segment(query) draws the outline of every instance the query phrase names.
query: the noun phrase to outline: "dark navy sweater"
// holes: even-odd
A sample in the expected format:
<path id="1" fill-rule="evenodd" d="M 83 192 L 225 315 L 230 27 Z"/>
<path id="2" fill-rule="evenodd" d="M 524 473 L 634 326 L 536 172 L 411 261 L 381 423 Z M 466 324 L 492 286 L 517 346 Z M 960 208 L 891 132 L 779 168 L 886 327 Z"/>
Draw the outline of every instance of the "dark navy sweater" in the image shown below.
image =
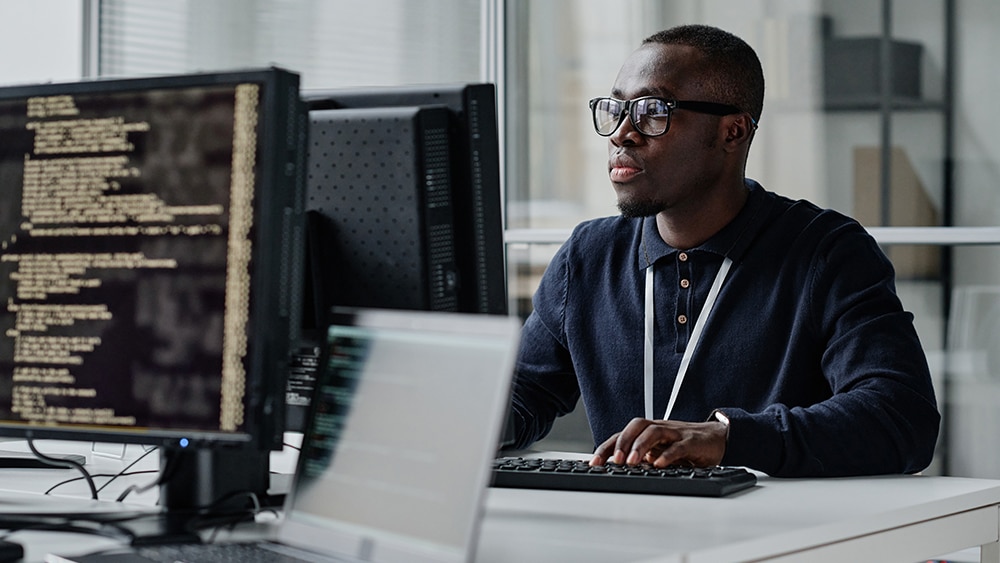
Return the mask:
<path id="1" fill-rule="evenodd" d="M 836 212 L 776 195 L 748 180 L 750 194 L 744 208 L 730 224 L 699 247 L 681 250 L 670 247 L 659 237 L 654 219 L 603 218 L 580 224 L 552 260 L 534 297 L 534 309 L 524 326 L 514 388 L 512 418 L 518 447 L 526 447 L 547 434 L 555 418 L 571 411 L 582 397 L 596 446 L 635 418 L 644 416 L 643 355 L 644 268 L 654 263 L 655 343 L 654 412 L 663 414 L 682 354 L 712 282 L 725 256 L 734 261 L 694 353 L 670 419 L 704 422 L 716 408 L 730 416 L 730 432 L 723 464 L 747 466 L 775 476 L 825 476 L 917 472 L 931 463 L 940 421 L 926 359 L 909 314 L 896 296 L 893 267 L 870 235 L 855 221 Z"/>

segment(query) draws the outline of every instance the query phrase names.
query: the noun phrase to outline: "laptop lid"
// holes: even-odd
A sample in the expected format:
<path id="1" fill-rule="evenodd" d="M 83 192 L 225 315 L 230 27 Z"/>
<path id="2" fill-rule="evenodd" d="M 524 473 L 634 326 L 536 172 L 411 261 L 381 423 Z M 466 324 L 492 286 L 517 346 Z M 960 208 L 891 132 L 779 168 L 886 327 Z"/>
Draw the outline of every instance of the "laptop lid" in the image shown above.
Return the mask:
<path id="1" fill-rule="evenodd" d="M 366 561 L 455 562 L 472 560 L 484 499 L 508 400 L 521 323 L 513 317 L 415 311 L 358 310 L 336 312 L 328 331 L 299 462 L 296 483 L 286 507 L 286 517 L 277 538 L 282 543 L 319 552 L 343 554 Z"/>

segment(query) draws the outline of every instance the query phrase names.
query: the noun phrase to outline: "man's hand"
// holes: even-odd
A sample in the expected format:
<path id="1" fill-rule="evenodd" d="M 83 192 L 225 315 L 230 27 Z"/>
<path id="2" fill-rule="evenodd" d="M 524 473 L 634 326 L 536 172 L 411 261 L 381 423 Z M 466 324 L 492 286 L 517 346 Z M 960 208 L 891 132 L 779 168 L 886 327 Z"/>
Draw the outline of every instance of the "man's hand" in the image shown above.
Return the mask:
<path id="1" fill-rule="evenodd" d="M 720 463 L 725 452 L 727 436 L 727 428 L 722 422 L 712 421 L 699 423 L 635 418 L 620 432 L 610 437 L 596 449 L 590 465 L 603 465 L 607 462 L 631 465 L 648 462 L 659 468 L 679 464 L 706 467 L 714 466 Z"/>

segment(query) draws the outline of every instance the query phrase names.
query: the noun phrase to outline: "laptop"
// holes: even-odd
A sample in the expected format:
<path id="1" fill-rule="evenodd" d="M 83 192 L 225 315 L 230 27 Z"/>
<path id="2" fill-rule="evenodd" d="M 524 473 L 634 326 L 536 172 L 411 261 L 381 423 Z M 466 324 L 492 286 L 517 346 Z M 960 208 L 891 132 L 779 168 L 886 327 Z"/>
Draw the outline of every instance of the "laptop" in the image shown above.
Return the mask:
<path id="1" fill-rule="evenodd" d="M 510 386 L 521 324 L 513 317 L 432 312 L 359 309 L 336 312 L 327 335 L 295 478 L 273 540 L 254 542 L 266 549 L 307 560 L 448 563 L 470 561 L 474 556 L 485 496 L 509 401 Z M 93 554 L 81 557 L 49 556 L 48 561 L 101 561 Z M 103 561 L 125 561 L 119 549 Z M 138 548 L 128 548 L 137 558 L 128 561 L 140 561 Z M 198 544 L 189 547 L 200 549 L 214 546 Z"/>

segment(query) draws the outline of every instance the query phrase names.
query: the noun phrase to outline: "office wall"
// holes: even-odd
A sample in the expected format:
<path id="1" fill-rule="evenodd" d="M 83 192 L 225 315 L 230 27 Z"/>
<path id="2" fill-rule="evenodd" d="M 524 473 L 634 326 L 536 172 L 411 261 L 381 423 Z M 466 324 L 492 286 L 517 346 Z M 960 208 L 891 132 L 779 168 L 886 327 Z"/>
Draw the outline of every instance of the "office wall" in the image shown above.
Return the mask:
<path id="1" fill-rule="evenodd" d="M 29 1 L 8 1 L 0 3 L 0 59 L 0 84 L 32 82 L 76 80 L 81 76 L 82 62 L 82 0 L 33 0 Z"/>

